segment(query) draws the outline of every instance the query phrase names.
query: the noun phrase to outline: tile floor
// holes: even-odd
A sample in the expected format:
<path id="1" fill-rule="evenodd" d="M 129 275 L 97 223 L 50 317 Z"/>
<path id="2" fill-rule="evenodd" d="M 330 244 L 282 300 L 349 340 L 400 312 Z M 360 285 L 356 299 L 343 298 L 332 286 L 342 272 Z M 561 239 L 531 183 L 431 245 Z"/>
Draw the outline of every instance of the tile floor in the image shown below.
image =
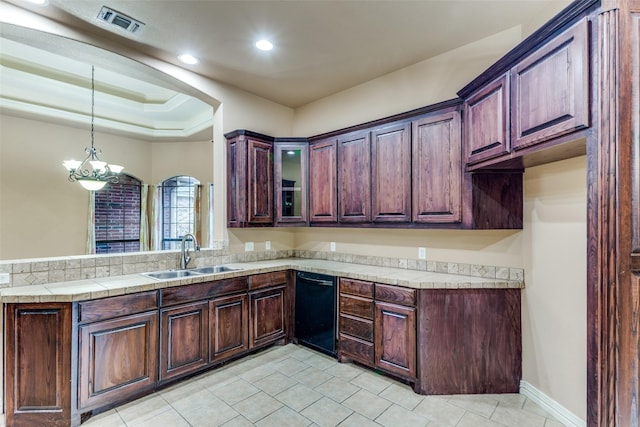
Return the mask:
<path id="1" fill-rule="evenodd" d="M 352 364 L 341 364 L 331 358 L 303 347 L 291 344 L 284 346 L 274 347 L 186 381 L 89 419 L 83 426 L 90 427 L 123 427 L 144 426 L 161 427 L 202 426 L 272 426 L 277 427 L 300 426 L 332 426 L 351 427 L 383 426 L 392 427 L 413 426 L 501 427 L 559 427 L 563 425 L 525 397 L 518 394 L 429 396 L 416 395 L 408 386 Z"/>

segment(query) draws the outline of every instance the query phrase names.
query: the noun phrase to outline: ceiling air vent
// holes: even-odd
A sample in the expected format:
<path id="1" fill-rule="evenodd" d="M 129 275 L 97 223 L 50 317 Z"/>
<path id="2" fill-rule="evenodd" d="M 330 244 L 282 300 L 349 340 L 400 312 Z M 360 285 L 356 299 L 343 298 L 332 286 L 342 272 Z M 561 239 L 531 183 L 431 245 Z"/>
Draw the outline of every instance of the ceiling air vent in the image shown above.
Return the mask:
<path id="1" fill-rule="evenodd" d="M 98 19 L 118 27 L 124 30 L 133 34 L 137 34 L 139 32 L 144 28 L 145 24 L 128 16 L 107 7 L 103 6 L 98 15 Z"/>

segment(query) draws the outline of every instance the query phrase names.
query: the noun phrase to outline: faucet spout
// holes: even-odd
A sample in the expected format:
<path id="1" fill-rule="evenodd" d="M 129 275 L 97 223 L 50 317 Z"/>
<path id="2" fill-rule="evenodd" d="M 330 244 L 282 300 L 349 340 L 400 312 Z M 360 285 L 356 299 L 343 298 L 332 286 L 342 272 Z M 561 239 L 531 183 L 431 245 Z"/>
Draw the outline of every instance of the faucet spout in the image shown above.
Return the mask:
<path id="1" fill-rule="evenodd" d="M 197 239 L 192 233 L 186 233 L 183 237 L 181 241 L 180 269 L 187 269 L 188 265 L 191 260 L 189 253 L 189 248 L 186 248 L 186 240 L 190 237 L 193 242 L 194 249 L 196 252 L 200 250 Z"/>

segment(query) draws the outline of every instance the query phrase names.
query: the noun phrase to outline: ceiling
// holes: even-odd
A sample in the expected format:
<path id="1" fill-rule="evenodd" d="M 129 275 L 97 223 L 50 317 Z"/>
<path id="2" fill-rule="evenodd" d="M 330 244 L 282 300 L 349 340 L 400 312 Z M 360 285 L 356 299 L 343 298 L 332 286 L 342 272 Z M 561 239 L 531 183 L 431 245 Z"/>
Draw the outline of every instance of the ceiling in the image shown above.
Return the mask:
<path id="1" fill-rule="evenodd" d="M 295 108 L 482 38 L 519 25 L 527 27 L 532 19 L 545 21 L 568 4 L 569 0 L 302 0 L 297 1 L 249 0 L 48 0 L 47 7 L 35 6 L 23 0 L 8 0 L 8 2 L 60 22 L 79 31 L 120 44 L 284 105 Z M 35 52 L 2 42 L 0 51 L 2 66 L 6 68 L 7 58 L 25 50 L 33 67 L 62 66 L 73 61 L 64 56 L 49 60 L 48 52 Z M 144 23 L 145 27 L 136 35 L 96 19 L 104 5 Z M 130 100 L 155 90 L 140 80 L 125 98 L 128 102 L 168 102 L 179 103 L 178 93 L 162 92 L 161 87 L 145 101 Z M 177 54 L 189 52 L 201 59 L 197 66 L 179 63 Z M 269 38 L 276 47 L 270 52 L 259 51 L 253 45 L 259 38 Z M 113 79 L 110 96 L 126 93 L 126 85 L 116 90 Z M 84 76 L 90 76 L 90 68 L 78 61 Z M 105 80 L 101 89 L 108 91 L 109 82 Z M 86 102 L 85 93 L 78 97 Z M 2 80 L 10 74 L 3 71 Z M 65 81 L 58 89 L 64 91 Z M 12 51 L 6 54 L 7 45 Z M 72 72 L 66 68 L 63 74 Z"/>

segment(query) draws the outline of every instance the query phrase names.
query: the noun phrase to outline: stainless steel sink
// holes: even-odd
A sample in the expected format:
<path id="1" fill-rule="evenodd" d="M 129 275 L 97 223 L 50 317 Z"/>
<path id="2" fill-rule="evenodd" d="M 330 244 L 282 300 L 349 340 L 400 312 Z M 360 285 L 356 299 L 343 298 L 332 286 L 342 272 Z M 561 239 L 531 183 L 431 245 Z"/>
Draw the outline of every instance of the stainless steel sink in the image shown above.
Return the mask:
<path id="1" fill-rule="evenodd" d="M 210 266 L 195 268 L 190 271 L 193 271 L 202 274 L 210 274 L 226 272 L 233 271 L 237 271 L 241 269 L 237 268 L 234 268 L 222 265 L 218 265 L 220 266 Z"/>
<path id="2" fill-rule="evenodd" d="M 182 277 L 197 276 L 203 273 L 198 273 L 191 270 L 172 270 L 168 271 L 161 271 L 157 272 L 141 273 L 145 276 L 161 280 L 165 279 L 184 278 Z"/>
<path id="3" fill-rule="evenodd" d="M 196 268 L 180 270 L 172 270 L 142 273 L 142 275 L 160 280 L 182 278 L 186 277 L 227 272 L 241 270 L 238 268 L 234 268 L 222 265 L 217 265 L 215 266 L 208 266 Z"/>

